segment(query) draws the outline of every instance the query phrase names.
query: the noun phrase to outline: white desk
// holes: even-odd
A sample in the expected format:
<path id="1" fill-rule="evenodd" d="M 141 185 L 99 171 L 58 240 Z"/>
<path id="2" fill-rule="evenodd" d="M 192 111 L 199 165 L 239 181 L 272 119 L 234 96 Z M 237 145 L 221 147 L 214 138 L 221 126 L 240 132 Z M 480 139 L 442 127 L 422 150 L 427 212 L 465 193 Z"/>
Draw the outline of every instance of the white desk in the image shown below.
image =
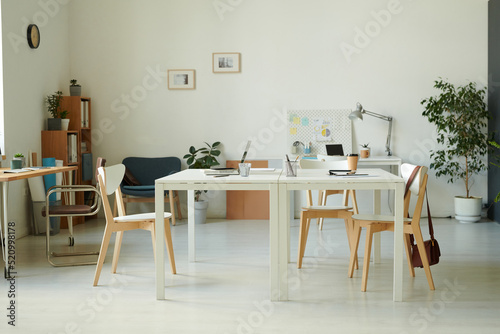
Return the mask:
<path id="1" fill-rule="evenodd" d="M 288 278 L 287 273 L 290 238 L 289 230 L 290 214 L 289 216 L 290 191 L 296 190 L 353 189 L 373 189 L 379 192 L 382 189 L 391 189 L 396 191 L 395 209 L 396 219 L 394 238 L 394 274 L 393 301 L 402 301 L 403 243 L 403 202 L 404 182 L 402 178 L 381 169 L 368 169 L 362 171 L 377 176 L 363 177 L 334 177 L 327 175 L 326 171 L 318 173 L 318 170 L 300 170 L 298 177 L 286 177 L 280 170 L 270 174 L 256 174 L 246 178 L 235 176 L 217 178 L 205 176 L 202 170 L 187 170 L 156 180 L 155 195 L 156 227 L 156 291 L 157 299 L 165 299 L 165 265 L 164 251 L 163 198 L 164 190 L 188 190 L 188 252 L 190 261 L 195 261 L 194 190 L 270 190 L 270 300 L 288 300 Z"/>
<path id="2" fill-rule="evenodd" d="M 393 297 L 393 301 L 402 301 L 403 245 L 403 202 L 404 180 L 400 177 L 381 169 L 358 169 L 359 173 L 366 173 L 377 176 L 359 177 L 337 177 L 328 175 L 328 171 L 310 170 L 299 170 L 297 177 L 287 177 L 283 174 L 279 180 L 279 213 L 280 247 L 279 274 L 281 279 L 280 284 L 280 300 L 287 300 L 288 296 L 288 283 L 287 272 L 289 244 L 289 205 L 290 191 L 299 190 L 335 190 L 352 189 L 359 190 L 363 189 L 375 191 L 375 197 L 380 197 L 380 190 L 386 189 L 395 190 L 395 218 L 394 245 L 394 264 Z M 374 211 L 380 210 L 380 207 L 374 207 Z"/>
<path id="3" fill-rule="evenodd" d="M 196 260 L 194 208 L 194 190 L 269 190 L 270 212 L 270 291 L 271 300 L 278 300 L 279 283 L 278 268 L 279 251 L 278 230 L 278 180 L 281 173 L 280 168 L 271 173 L 252 174 L 248 177 L 243 177 L 236 175 L 221 177 L 205 176 L 203 170 L 197 169 L 188 169 L 172 175 L 155 180 L 156 240 L 156 256 L 155 260 L 156 274 L 156 291 L 157 299 L 164 299 L 165 295 L 164 240 L 164 232 L 163 213 L 164 209 L 163 198 L 164 190 L 188 190 L 188 257 L 190 262 Z"/>
<path id="4" fill-rule="evenodd" d="M 364 168 L 375 166 L 379 167 L 380 166 L 389 166 L 392 173 L 400 176 L 400 171 L 402 160 L 401 158 L 393 156 L 371 156 L 368 158 L 360 158 L 358 161 L 358 166 Z"/>

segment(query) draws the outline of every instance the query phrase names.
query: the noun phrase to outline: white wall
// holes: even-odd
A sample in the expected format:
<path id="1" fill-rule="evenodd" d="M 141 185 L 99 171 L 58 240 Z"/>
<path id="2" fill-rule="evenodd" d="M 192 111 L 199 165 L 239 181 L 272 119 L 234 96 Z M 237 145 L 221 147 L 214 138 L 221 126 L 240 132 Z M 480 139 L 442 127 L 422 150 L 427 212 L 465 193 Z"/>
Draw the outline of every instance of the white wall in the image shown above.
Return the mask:
<path id="1" fill-rule="evenodd" d="M 83 84 L 83 94 L 93 98 L 94 157 L 103 156 L 111 163 L 117 163 L 127 156 L 183 156 L 190 146 L 221 140 L 224 144 L 224 159 L 238 159 L 247 137 L 254 137 L 254 156 L 259 158 L 282 157 L 286 149 L 286 132 L 276 115 L 285 108 L 353 108 L 358 100 L 366 109 L 394 116 L 393 148 L 395 154 L 410 162 L 429 165 L 428 151 L 435 146 L 433 139 L 434 130 L 422 116 L 421 100 L 436 92 L 432 88 L 434 80 L 441 76 L 459 84 L 472 80 L 487 83 L 487 0 L 423 0 L 419 1 L 359 0 L 355 1 L 311 0 L 170 0 L 90 0 L 80 1 L 58 0 L 2 0 L 3 23 L 5 102 L 5 127 L 8 160 L 17 151 L 40 150 L 40 131 L 47 116 L 43 103 L 44 96 L 59 89 L 68 94 L 67 81 L 77 78 Z M 370 142 L 374 154 L 383 154 L 387 123 L 374 119 L 354 125 L 354 144 Z M 444 217 L 453 211 L 452 197 L 462 192 L 462 188 L 431 177 L 430 185 L 433 213 Z M 24 194 L 25 182 L 19 181 L 11 185 L 9 219 L 25 222 L 20 234 L 28 232 L 27 198 Z M 212 74 L 211 52 L 242 52 L 242 74 Z M 193 91 L 169 91 L 165 79 L 166 69 L 196 69 L 197 88 Z M 49 18 L 41 26 L 42 43 L 38 50 L 30 50 L 24 40 L 15 48 L 9 40 L 9 33 L 24 36 L 27 23 L 45 16 Z M 219 195 L 211 204 L 211 216 L 224 217 L 224 195 Z M 477 178 L 474 190 L 476 195 L 486 196 L 486 176 Z M 348 58 L 341 48 L 347 44 L 357 48 Z M 369 28 L 371 37 L 363 39 L 356 31 Z M 391 9 L 390 17 L 381 13 Z"/>
<path id="2" fill-rule="evenodd" d="M 429 165 L 429 149 L 434 148 L 433 129 L 422 115 L 421 99 L 434 94 L 433 81 L 439 77 L 449 78 L 454 83 L 463 84 L 470 80 L 487 83 L 487 0 L 362 1 L 290 0 L 215 1 L 211 0 L 133 1 L 105 0 L 88 0 L 71 3 L 71 76 L 82 82 L 84 94 L 93 98 L 93 125 L 96 142 L 94 146 L 95 157 L 101 154 L 114 164 L 127 156 L 183 156 L 190 146 L 219 140 L 224 143 L 224 159 L 238 159 L 246 139 L 253 137 L 256 158 L 282 157 L 285 152 L 286 131 L 276 119 L 276 112 L 286 108 L 353 108 L 358 100 L 366 109 L 394 117 L 393 142 L 394 154 L 414 163 Z M 383 154 L 388 123 L 367 117 L 364 123 L 354 124 L 354 144 L 370 142 L 373 154 Z M 463 192 L 462 187 L 431 176 L 430 187 L 434 215 L 452 215 L 452 197 Z M 238 74 L 212 74 L 211 52 L 242 52 L 242 72 Z M 165 76 L 167 69 L 196 69 L 197 88 L 193 91 L 168 91 Z M 212 205 L 211 216 L 224 217 L 224 197 L 219 197 Z M 486 197 L 486 177 L 482 176 L 476 179 L 474 194 Z M 342 50 L 348 44 L 355 48 L 350 55 Z M 367 29 L 370 36 L 363 38 L 358 31 Z M 158 77 L 151 76 L 150 71 L 158 71 Z M 269 138 L 269 128 L 275 130 Z"/>
<path id="3" fill-rule="evenodd" d="M 47 1 L 25 0 L 2 0 L 3 55 L 4 77 L 4 98 L 5 144 L 7 159 L 4 163 L 6 167 L 15 153 L 20 152 L 28 156 L 29 149 L 38 153 L 41 157 L 41 132 L 44 128 L 46 120 L 50 115 L 46 110 L 44 103 L 45 96 L 61 89 L 67 94 L 69 83 L 69 67 L 68 16 L 67 0 Z M 29 195 L 28 185 L 26 179 L 9 183 L 9 203 L 8 220 L 16 222 L 16 232 L 18 237 L 29 234 L 31 230 L 31 201 Z M 29 49 L 26 38 L 26 30 L 29 23 L 36 23 L 41 30 L 41 43 L 38 49 Z"/>

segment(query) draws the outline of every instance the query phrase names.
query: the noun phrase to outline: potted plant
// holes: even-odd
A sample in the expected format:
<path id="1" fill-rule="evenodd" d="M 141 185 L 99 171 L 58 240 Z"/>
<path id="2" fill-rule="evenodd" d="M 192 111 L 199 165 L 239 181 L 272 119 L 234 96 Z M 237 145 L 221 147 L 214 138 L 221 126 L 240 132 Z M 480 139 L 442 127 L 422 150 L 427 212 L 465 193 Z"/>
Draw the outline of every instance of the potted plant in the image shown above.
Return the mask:
<path id="1" fill-rule="evenodd" d="M 206 142 L 205 141 L 206 147 L 202 147 L 197 149 L 193 146 L 189 147 L 189 153 L 183 156 L 184 160 L 185 158 L 189 169 L 208 169 L 214 166 L 220 165 L 217 159 L 221 152 L 218 148 L 221 144 L 220 142 L 216 142 L 211 145 Z M 205 223 L 206 217 L 206 213 L 208 206 L 208 201 L 201 200 L 200 197 L 203 192 L 207 193 L 207 190 L 202 191 L 197 189 L 195 192 L 195 219 L 196 223 Z"/>
<path id="2" fill-rule="evenodd" d="M 11 162 L 11 169 L 19 169 L 25 167 L 25 158 L 23 154 L 21 153 L 16 153 L 13 158 Z"/>
<path id="3" fill-rule="evenodd" d="M 370 155 L 370 150 L 369 143 L 365 144 L 361 144 L 360 146 L 362 147 L 360 151 L 360 157 L 363 158 L 368 158 Z"/>
<path id="4" fill-rule="evenodd" d="M 71 81 L 70 79 L 70 96 L 81 96 L 81 85 L 77 83 L 77 81 L 76 79 L 72 79 Z"/>
<path id="5" fill-rule="evenodd" d="M 471 188 L 473 184 L 472 177 L 488 168 L 485 159 L 488 152 L 488 142 L 487 123 L 489 116 L 485 102 L 486 88 L 477 88 L 476 83 L 472 82 L 466 85 L 457 87 L 441 79 L 436 81 L 434 87 L 441 91 L 440 95 L 422 100 L 421 104 L 426 107 L 422 114 L 432 123 L 436 125 L 438 133 L 437 142 L 443 145 L 442 149 L 432 151 L 430 156 L 433 161 L 430 165 L 430 169 L 436 169 L 436 177 L 447 176 L 449 183 L 459 180 L 463 181 L 465 189 L 465 196 L 455 196 L 455 218 L 462 222 L 475 222 L 481 219 L 482 197 L 471 196 Z"/>
<path id="6" fill-rule="evenodd" d="M 48 119 L 48 130 L 68 130 L 69 124 L 69 119 L 66 118 L 69 111 L 60 111 L 61 103 L 63 99 L 62 92 L 58 91 L 53 94 L 47 96 L 46 98 L 47 110 L 53 117 Z"/>

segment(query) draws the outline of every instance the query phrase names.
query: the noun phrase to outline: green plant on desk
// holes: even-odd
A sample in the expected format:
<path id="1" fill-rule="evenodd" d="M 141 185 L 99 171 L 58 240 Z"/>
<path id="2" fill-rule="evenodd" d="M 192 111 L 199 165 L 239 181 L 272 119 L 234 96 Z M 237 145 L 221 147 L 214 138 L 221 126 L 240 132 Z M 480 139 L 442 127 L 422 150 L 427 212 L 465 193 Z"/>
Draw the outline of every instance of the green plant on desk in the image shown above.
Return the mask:
<path id="1" fill-rule="evenodd" d="M 189 153 L 182 158 L 187 159 L 186 163 L 188 164 L 188 169 L 208 169 L 214 166 L 220 165 L 217 159 L 221 152 L 218 148 L 221 143 L 218 141 L 211 145 L 206 142 L 205 141 L 206 147 L 202 147 L 197 149 L 192 145 L 189 149 Z M 202 192 L 201 190 L 195 190 L 195 201 L 199 201 L 199 198 Z M 207 191 L 203 191 L 206 193 Z"/>

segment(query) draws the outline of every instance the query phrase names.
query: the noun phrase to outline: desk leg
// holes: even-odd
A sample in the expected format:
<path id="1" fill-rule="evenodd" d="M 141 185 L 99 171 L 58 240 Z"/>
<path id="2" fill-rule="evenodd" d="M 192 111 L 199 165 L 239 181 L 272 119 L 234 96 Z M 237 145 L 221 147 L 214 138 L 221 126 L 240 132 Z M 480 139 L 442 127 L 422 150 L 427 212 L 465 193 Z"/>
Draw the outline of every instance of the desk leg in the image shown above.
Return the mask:
<path id="1" fill-rule="evenodd" d="M 194 190 L 188 190 L 187 194 L 188 198 L 188 256 L 189 262 L 196 262 L 196 256 L 195 249 L 196 251 L 195 238 L 195 223 L 194 194 Z"/>
<path id="2" fill-rule="evenodd" d="M 380 232 L 378 232 L 373 234 L 373 253 L 372 260 L 373 258 L 373 263 L 380 263 L 381 261 L 381 237 Z M 373 214 L 378 215 L 381 213 L 381 189 L 377 189 L 373 191 Z"/>
<path id="3" fill-rule="evenodd" d="M 278 274 L 279 282 L 279 295 L 278 300 L 283 301 L 288 300 L 288 267 L 290 243 L 289 227 L 290 211 L 290 195 L 285 184 L 280 184 L 277 190 L 279 189 L 279 193 L 277 196 L 276 201 L 278 201 L 277 205 L 275 204 L 278 209 L 279 235 L 279 270 Z"/>
<path id="4" fill-rule="evenodd" d="M 5 262 L 5 274 L 8 272 L 7 267 L 8 269 L 8 264 L 5 244 L 8 240 L 4 240 L 4 235 L 6 239 L 7 238 L 7 234 L 8 228 L 7 223 L 8 219 L 7 217 L 8 188 L 8 182 L 2 182 L 2 204 L 1 222 L 4 223 L 0 225 L 0 241 L 1 246 L 2 250 L 2 256 Z M 3 230 L 5 234 L 2 233 L 2 227 L 1 225 L 3 225 Z"/>
<path id="5" fill-rule="evenodd" d="M 403 287 L 403 255 L 404 251 L 403 246 L 404 231 L 403 227 L 404 221 L 403 217 L 404 215 L 404 183 L 397 183 L 395 191 L 395 215 L 394 238 L 394 267 L 393 290 L 393 301 L 402 301 Z"/>
<path id="6" fill-rule="evenodd" d="M 280 242 L 281 234 L 279 216 L 278 186 L 279 185 L 272 183 L 269 187 L 270 213 L 269 225 L 270 231 L 270 301 L 278 301 L 280 297 L 280 273 L 282 256 L 281 240 Z"/>
<path id="7" fill-rule="evenodd" d="M 155 252 L 156 295 L 156 297 L 159 300 L 165 298 L 165 268 L 164 253 L 165 241 L 164 237 L 165 233 L 164 231 L 165 227 L 164 212 L 164 186 L 161 184 L 156 184 L 155 189 L 155 229 L 156 233 L 155 238 L 156 245 Z"/>

